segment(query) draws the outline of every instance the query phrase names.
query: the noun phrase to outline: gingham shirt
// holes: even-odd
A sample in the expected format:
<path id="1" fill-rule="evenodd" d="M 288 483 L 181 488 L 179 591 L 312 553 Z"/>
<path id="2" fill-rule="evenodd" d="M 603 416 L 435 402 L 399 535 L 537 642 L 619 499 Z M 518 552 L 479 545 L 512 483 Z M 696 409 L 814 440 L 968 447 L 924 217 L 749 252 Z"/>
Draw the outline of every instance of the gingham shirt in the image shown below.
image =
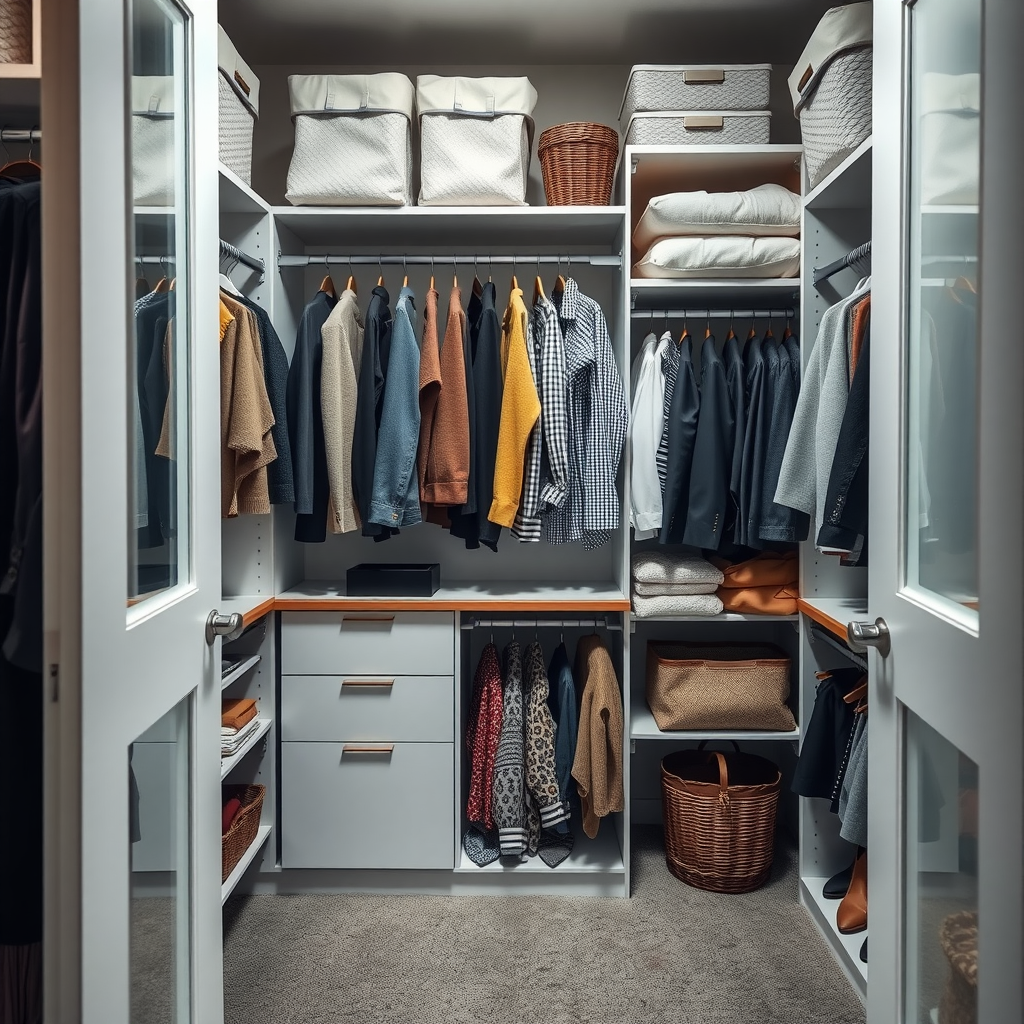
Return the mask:
<path id="1" fill-rule="evenodd" d="M 521 542 L 538 542 L 541 538 L 541 516 L 549 510 L 563 506 L 568 497 L 569 461 L 569 434 L 566 404 L 566 360 L 564 343 L 557 311 L 552 303 L 544 297 L 537 298 L 528 327 L 528 351 L 535 384 L 542 403 L 542 413 L 529 440 L 522 500 L 512 532 Z"/>
<path id="2" fill-rule="evenodd" d="M 620 501 L 616 486 L 616 479 L 628 426 L 629 412 L 604 316 L 597 302 L 582 293 L 574 280 L 568 277 L 563 293 L 555 299 L 564 340 L 567 370 L 566 386 L 569 435 L 569 495 L 564 505 L 547 515 L 544 522 L 546 539 L 552 543 L 569 543 L 580 539 L 588 551 L 603 545 L 620 523 Z"/>

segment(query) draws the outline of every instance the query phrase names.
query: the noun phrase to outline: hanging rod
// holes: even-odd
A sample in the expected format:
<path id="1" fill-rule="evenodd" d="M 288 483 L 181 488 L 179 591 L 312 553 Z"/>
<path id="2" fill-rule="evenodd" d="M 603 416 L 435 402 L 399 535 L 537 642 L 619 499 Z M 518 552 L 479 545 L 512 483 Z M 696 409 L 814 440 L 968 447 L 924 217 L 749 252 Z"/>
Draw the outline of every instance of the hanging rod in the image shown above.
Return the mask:
<path id="1" fill-rule="evenodd" d="M 660 309 L 631 310 L 631 319 L 640 320 L 677 319 L 739 320 L 750 319 L 759 320 L 775 318 L 784 319 L 793 319 L 796 314 L 792 308 L 780 308 L 753 310 L 748 309 L 712 309 L 700 308 L 662 310 Z"/>
<path id="2" fill-rule="evenodd" d="M 443 268 L 452 264 L 473 264 L 483 266 L 499 265 L 572 264 L 587 264 L 597 266 L 621 267 L 623 258 L 618 254 L 573 254 L 485 255 L 463 254 L 426 255 L 377 255 L 355 254 L 289 255 L 278 252 L 278 264 L 280 268 L 320 265 L 339 265 L 343 266 L 428 265 Z"/>
<path id="3" fill-rule="evenodd" d="M 478 628 L 560 628 L 602 628 L 610 630 L 622 630 L 622 624 L 610 615 L 598 618 L 546 619 L 533 618 L 491 619 L 472 617 L 463 620 L 461 628 L 467 630 Z"/>
<path id="4" fill-rule="evenodd" d="M 813 624 L 811 630 L 812 639 L 816 641 L 820 640 L 843 656 L 856 666 L 868 672 L 868 663 L 866 659 L 851 650 L 828 632 Z"/>
<path id="5" fill-rule="evenodd" d="M 27 144 L 40 143 L 42 140 L 42 130 L 37 128 L 29 129 L 12 129 L 4 128 L 0 130 L 0 144 L 13 143 L 20 143 Z"/>
<path id="6" fill-rule="evenodd" d="M 265 271 L 265 262 L 262 258 L 254 257 L 222 239 L 219 239 L 220 254 L 226 256 L 247 267 L 260 276 L 260 283 L 264 281 Z"/>
<path id="7" fill-rule="evenodd" d="M 866 264 L 866 268 L 870 268 L 871 240 L 853 249 L 844 256 L 821 268 L 814 267 L 813 272 L 813 284 L 816 286 L 843 270 L 859 264 Z"/>
<path id="8" fill-rule="evenodd" d="M 133 260 L 134 264 L 149 265 L 157 265 L 172 264 L 176 262 L 176 257 L 172 255 L 157 256 L 151 255 L 136 255 Z"/>

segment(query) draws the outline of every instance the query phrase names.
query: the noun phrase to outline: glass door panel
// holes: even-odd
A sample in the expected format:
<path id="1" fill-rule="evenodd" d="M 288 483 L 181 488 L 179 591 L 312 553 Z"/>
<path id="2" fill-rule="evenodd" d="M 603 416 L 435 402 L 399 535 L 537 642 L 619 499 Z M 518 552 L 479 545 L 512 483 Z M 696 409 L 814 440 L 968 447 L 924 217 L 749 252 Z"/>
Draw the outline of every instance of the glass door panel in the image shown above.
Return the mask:
<path id="1" fill-rule="evenodd" d="M 981 286 L 978 241 L 980 134 L 981 0 L 920 0 L 911 7 L 909 38 L 909 242 L 905 534 L 905 594 L 931 610 L 973 631 L 978 627 L 978 447 L 977 408 L 979 291 Z"/>
<path id="2" fill-rule="evenodd" d="M 189 292 L 190 154 L 188 144 L 189 71 L 186 55 L 186 16 L 169 0 L 135 0 L 131 6 L 133 74 L 131 78 L 130 145 L 133 201 L 134 273 L 128 284 L 132 321 L 129 343 L 129 562 L 128 594 L 130 607 L 189 581 L 190 492 L 188 383 L 190 371 Z"/>

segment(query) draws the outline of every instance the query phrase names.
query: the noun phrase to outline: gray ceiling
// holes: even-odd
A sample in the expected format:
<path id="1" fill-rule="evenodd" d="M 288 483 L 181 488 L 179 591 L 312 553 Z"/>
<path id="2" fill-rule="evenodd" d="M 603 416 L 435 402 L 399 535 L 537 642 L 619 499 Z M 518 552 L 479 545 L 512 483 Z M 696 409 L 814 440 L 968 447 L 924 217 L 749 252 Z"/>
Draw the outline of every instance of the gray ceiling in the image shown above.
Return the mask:
<path id="1" fill-rule="evenodd" d="M 220 0 L 219 18 L 245 60 L 251 64 L 404 65 L 599 63 L 736 63 L 758 62 L 792 65 L 823 12 L 837 0 L 617 0 L 516 0 L 512 2 L 445 0 Z"/>

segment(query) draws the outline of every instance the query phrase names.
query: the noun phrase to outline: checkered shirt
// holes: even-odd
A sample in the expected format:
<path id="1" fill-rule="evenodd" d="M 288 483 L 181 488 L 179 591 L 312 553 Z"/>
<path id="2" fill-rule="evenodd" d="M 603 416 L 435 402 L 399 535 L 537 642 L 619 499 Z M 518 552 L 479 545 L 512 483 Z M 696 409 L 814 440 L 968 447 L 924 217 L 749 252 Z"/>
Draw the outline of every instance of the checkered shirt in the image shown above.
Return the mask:
<path id="1" fill-rule="evenodd" d="M 604 316 L 598 304 L 580 291 L 575 281 L 568 277 L 563 293 L 555 299 L 563 335 L 566 360 L 567 419 L 569 431 L 569 494 L 563 506 L 550 512 L 545 519 L 545 538 L 552 543 L 582 541 L 586 550 L 594 550 L 608 541 L 611 531 L 619 527 L 620 504 L 616 480 L 628 427 L 629 411 Z"/>

